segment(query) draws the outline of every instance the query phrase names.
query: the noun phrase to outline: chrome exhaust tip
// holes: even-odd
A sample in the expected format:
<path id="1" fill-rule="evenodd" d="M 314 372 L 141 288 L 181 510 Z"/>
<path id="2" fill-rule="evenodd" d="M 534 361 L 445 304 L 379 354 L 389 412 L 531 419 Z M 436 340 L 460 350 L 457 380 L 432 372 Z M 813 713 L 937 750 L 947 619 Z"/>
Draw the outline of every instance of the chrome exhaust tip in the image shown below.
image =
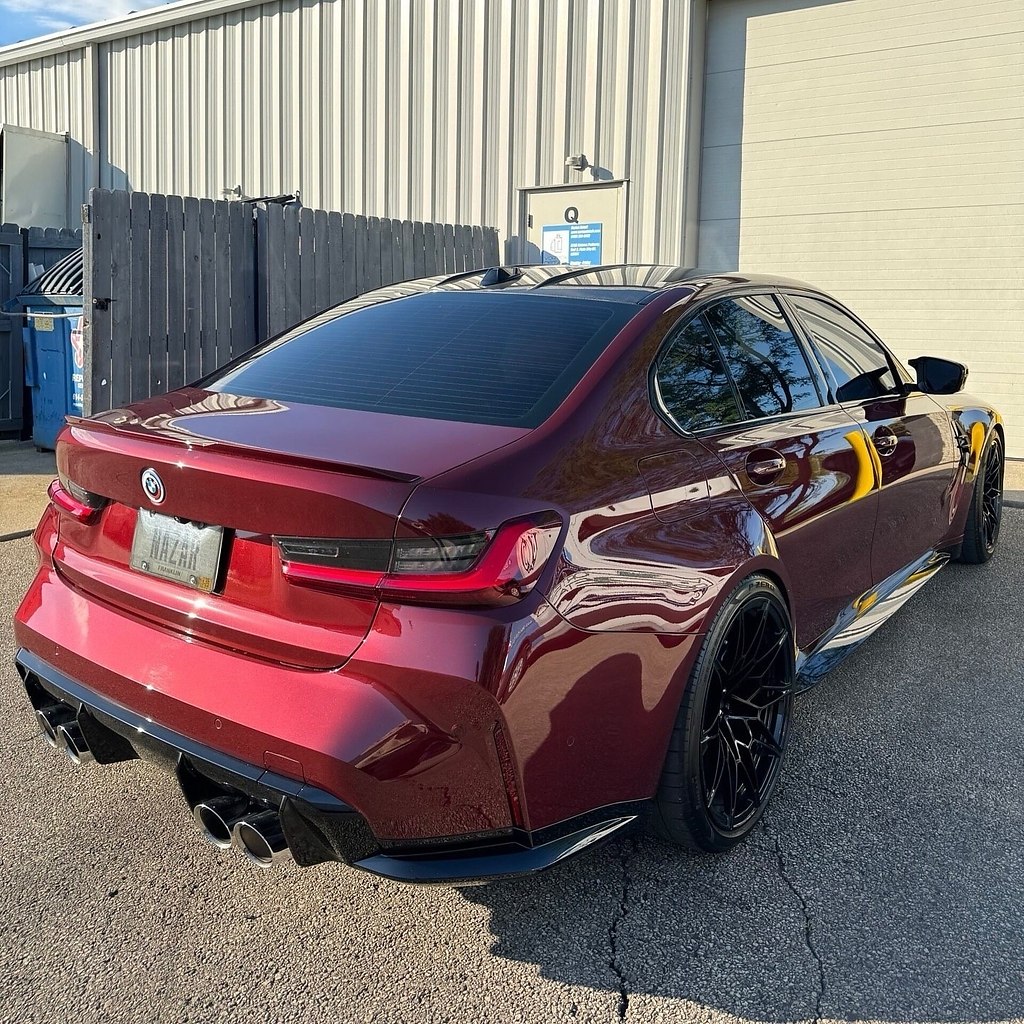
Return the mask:
<path id="1" fill-rule="evenodd" d="M 56 731 L 57 739 L 62 748 L 73 763 L 81 765 L 94 761 L 94 756 L 77 721 L 69 720 L 58 727 Z"/>
<path id="2" fill-rule="evenodd" d="M 251 809 L 251 803 L 243 796 L 220 795 L 199 803 L 193 809 L 193 815 L 205 838 L 213 845 L 222 850 L 228 850 L 232 845 L 235 826 Z"/>
<path id="3" fill-rule="evenodd" d="M 46 742 L 55 749 L 62 749 L 62 743 L 58 735 L 58 731 L 62 725 L 74 720 L 75 714 L 72 708 L 65 704 L 57 703 L 42 708 L 36 711 L 35 716 L 42 735 Z"/>
<path id="4" fill-rule="evenodd" d="M 234 826 L 234 838 L 240 849 L 250 861 L 262 867 L 268 867 L 291 859 L 291 854 L 281 825 L 280 816 L 277 811 L 267 810 L 241 819 Z"/>

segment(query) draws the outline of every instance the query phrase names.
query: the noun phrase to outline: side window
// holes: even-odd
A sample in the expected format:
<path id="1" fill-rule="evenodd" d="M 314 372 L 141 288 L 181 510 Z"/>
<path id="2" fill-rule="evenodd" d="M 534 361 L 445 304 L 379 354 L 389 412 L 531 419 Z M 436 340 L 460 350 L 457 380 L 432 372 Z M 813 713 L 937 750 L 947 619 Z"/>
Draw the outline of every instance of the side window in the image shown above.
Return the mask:
<path id="1" fill-rule="evenodd" d="M 748 419 L 770 416 L 817 408 L 822 404 L 804 351 L 792 333 L 776 300 L 771 295 L 758 295 L 722 301 L 707 310 L 706 317 L 717 338 L 730 373 L 736 385 Z"/>
<path id="2" fill-rule="evenodd" d="M 681 428 L 694 431 L 739 421 L 742 417 L 726 371 L 717 347 L 702 319 L 698 317 L 681 330 L 659 358 L 656 368 L 655 381 L 663 404 Z"/>
<path id="3" fill-rule="evenodd" d="M 851 317 L 832 304 L 813 298 L 798 296 L 788 296 L 813 338 L 816 346 L 835 382 L 835 398 L 840 402 L 870 399 L 892 394 L 899 389 L 888 358 L 877 342 Z"/>

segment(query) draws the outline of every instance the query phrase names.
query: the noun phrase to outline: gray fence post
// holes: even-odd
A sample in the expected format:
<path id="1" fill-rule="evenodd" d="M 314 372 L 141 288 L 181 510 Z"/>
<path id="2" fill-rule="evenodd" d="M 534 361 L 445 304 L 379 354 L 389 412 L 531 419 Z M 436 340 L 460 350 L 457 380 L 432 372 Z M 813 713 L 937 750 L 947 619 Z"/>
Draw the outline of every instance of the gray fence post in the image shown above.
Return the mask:
<path id="1" fill-rule="evenodd" d="M 93 229 L 92 206 L 85 203 L 81 208 L 82 226 L 83 264 L 83 317 L 82 321 L 83 339 L 83 412 L 85 416 L 91 415 L 94 409 L 94 350 L 95 342 L 94 319 L 95 296 L 94 285 L 95 238 Z"/>

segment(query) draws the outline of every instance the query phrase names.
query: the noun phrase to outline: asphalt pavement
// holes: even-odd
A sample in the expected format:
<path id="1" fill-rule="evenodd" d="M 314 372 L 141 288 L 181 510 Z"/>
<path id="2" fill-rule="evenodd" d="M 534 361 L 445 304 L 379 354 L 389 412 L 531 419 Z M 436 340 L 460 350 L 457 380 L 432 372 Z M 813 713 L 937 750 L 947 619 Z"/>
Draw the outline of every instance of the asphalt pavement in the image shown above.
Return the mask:
<path id="1" fill-rule="evenodd" d="M 107 768 L 76 768 L 38 739 L 14 671 L 10 614 L 32 571 L 31 540 L 0 542 L 0 897 L 0 1021 L 386 1022 L 743 1021 L 1003 1022 L 1024 1020 L 1024 764 L 1023 511 L 1007 510 L 1001 550 L 989 566 L 950 566 L 818 688 L 801 699 L 784 786 L 757 835 L 726 858 L 687 856 L 648 838 L 619 840 L 537 878 L 468 890 L 408 888 L 335 865 L 264 871 L 202 842 L 170 778 L 141 761 Z"/>

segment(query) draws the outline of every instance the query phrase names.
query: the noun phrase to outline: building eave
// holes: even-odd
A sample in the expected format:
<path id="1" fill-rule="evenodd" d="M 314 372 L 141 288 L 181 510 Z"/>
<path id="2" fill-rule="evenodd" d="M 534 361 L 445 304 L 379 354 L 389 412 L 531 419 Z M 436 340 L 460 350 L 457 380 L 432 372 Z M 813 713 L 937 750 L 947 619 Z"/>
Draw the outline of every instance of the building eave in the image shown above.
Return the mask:
<path id="1" fill-rule="evenodd" d="M 50 34 L 0 47 L 0 68 L 84 48 L 91 45 L 189 22 L 238 10 L 262 5 L 267 0 L 182 0 L 180 2 L 128 14 L 122 17 Z"/>

